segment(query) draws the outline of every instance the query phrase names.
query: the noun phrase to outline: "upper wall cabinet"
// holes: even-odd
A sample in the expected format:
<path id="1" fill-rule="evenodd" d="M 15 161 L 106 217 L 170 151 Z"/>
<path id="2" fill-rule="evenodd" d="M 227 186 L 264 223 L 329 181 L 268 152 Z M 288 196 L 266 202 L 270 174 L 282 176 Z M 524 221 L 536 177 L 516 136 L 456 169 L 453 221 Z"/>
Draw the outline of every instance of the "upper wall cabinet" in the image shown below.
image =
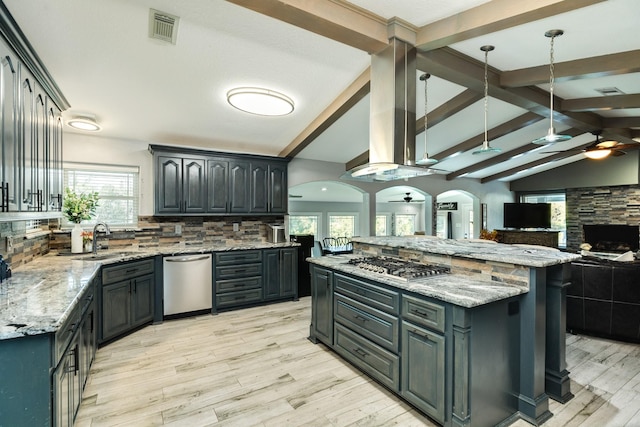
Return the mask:
<path id="1" fill-rule="evenodd" d="M 244 214 L 267 215 L 276 214 L 281 215 L 287 213 L 287 159 L 259 156 L 224 153 L 155 145 L 150 145 L 149 149 L 154 157 L 155 177 L 155 215 L 201 215 Z"/>
<path id="2" fill-rule="evenodd" d="M 0 220 L 59 217 L 62 205 L 62 124 L 61 111 L 69 108 L 69 104 L 30 45 L 5 7 L 0 2 L 0 191 Z"/>

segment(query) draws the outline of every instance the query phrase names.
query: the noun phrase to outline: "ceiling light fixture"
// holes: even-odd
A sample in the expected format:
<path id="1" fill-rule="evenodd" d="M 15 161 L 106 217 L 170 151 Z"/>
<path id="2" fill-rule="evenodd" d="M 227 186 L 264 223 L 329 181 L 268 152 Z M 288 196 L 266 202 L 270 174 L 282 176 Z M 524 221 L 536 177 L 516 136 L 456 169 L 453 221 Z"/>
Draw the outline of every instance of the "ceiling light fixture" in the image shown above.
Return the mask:
<path id="1" fill-rule="evenodd" d="M 424 151 L 423 158 L 417 161 L 416 164 L 421 166 L 425 166 L 432 165 L 438 162 L 438 160 L 431 158 L 429 158 L 427 150 L 427 139 L 428 107 L 427 102 L 428 96 L 427 85 L 427 81 L 430 77 L 430 74 L 425 73 L 420 76 L 419 80 L 424 81 L 424 95 L 425 105 L 424 112 Z"/>
<path id="2" fill-rule="evenodd" d="M 546 37 L 550 38 L 550 90 L 549 88 L 550 96 L 550 112 L 549 116 L 550 122 L 550 127 L 546 136 L 533 140 L 532 143 L 537 144 L 543 144 L 543 145 L 570 140 L 572 136 L 568 135 L 555 134 L 555 129 L 553 125 L 554 103 L 554 38 L 563 35 L 565 31 L 558 29 L 550 30 L 545 33 Z"/>
<path id="3" fill-rule="evenodd" d="M 89 115 L 80 115 L 74 117 L 68 121 L 67 120 L 67 125 L 73 128 L 80 130 L 93 132 L 102 130 L 96 121 L 95 116 Z"/>
<path id="4" fill-rule="evenodd" d="M 610 149 L 601 149 L 595 148 L 597 149 L 587 150 L 584 153 L 587 158 L 597 160 L 605 158 L 611 154 L 612 150 Z"/>
<path id="5" fill-rule="evenodd" d="M 600 141 L 600 137 L 601 131 L 595 131 L 591 132 L 596 136 L 596 141 L 589 147 L 584 151 L 585 156 L 590 159 L 597 160 L 603 159 L 609 156 L 612 152 L 611 147 L 612 147 L 618 144 L 614 141 Z"/>
<path id="6" fill-rule="evenodd" d="M 241 87 L 232 89 L 227 92 L 227 99 L 230 105 L 242 111 L 253 114 L 265 116 L 281 116 L 289 114 L 294 110 L 294 103 L 292 99 L 281 93 L 267 89 L 251 87 Z"/>
<path id="7" fill-rule="evenodd" d="M 479 49 L 485 53 L 484 74 L 484 139 L 483 143 L 482 148 L 473 152 L 474 155 L 481 154 L 485 154 L 496 153 L 502 150 L 498 148 L 494 148 L 490 147 L 488 140 L 488 52 L 489 52 L 495 49 L 495 47 L 491 45 L 485 45 Z"/>

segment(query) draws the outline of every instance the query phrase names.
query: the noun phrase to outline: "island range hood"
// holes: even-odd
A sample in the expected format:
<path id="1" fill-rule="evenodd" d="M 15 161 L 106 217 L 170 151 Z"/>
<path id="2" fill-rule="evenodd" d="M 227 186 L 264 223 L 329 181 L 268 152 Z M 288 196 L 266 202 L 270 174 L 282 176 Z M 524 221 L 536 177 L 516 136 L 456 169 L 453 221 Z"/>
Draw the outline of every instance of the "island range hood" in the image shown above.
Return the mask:
<path id="1" fill-rule="evenodd" d="M 355 167 L 342 175 L 341 179 L 364 181 L 368 182 L 397 180 L 433 174 L 431 169 L 415 166 L 416 106 L 416 48 L 397 38 L 392 38 L 388 47 L 371 56 L 369 163 Z"/>

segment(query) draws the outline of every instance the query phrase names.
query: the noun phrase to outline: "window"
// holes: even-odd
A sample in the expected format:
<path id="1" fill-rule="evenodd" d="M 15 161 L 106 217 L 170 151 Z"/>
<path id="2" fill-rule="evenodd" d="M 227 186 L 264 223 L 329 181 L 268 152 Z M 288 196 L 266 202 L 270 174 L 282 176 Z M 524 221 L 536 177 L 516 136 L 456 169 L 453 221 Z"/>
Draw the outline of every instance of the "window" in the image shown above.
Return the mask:
<path id="1" fill-rule="evenodd" d="M 520 202 L 525 203 L 551 203 L 551 229 L 555 231 L 559 231 L 558 242 L 560 247 L 566 247 L 566 195 L 563 193 L 551 193 L 547 194 L 526 194 L 520 196 Z"/>
<path id="2" fill-rule="evenodd" d="M 329 237 L 351 237 L 355 234 L 356 224 L 356 215 L 342 214 L 329 214 Z"/>
<path id="3" fill-rule="evenodd" d="M 395 235 L 400 236 L 413 235 L 415 232 L 415 215 L 401 214 L 396 214 L 394 224 L 395 222 Z"/>
<path id="4" fill-rule="evenodd" d="M 96 212 L 96 217 L 85 224 L 92 225 L 99 221 L 105 221 L 109 226 L 122 227 L 137 227 L 139 207 L 139 173 L 137 167 L 116 166 L 73 163 L 69 163 L 64 165 L 64 186 L 79 193 L 98 192 L 99 202 Z M 63 219 L 65 225 L 71 225 L 67 220 Z"/>
<path id="5" fill-rule="evenodd" d="M 313 234 L 315 240 L 319 240 L 319 232 L 318 227 L 319 219 L 319 215 L 315 214 L 309 214 L 305 215 L 289 215 L 289 233 L 293 235 L 308 235 Z"/>
<path id="6" fill-rule="evenodd" d="M 375 232 L 376 236 L 386 236 L 388 235 L 387 228 L 387 215 L 376 215 L 376 219 Z"/>

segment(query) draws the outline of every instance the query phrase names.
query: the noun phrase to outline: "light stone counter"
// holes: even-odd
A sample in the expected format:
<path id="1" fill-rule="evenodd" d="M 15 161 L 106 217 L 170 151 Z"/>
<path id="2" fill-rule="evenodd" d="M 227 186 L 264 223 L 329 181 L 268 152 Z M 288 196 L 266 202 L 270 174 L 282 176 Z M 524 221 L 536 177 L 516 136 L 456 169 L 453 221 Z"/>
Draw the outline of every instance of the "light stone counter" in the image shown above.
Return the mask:
<path id="1" fill-rule="evenodd" d="M 83 292 L 100 269 L 101 265 L 111 264 L 159 255 L 168 256 L 172 255 L 273 248 L 299 246 L 299 243 L 284 243 L 274 244 L 257 242 L 228 245 L 202 246 L 173 246 L 135 251 L 127 250 L 119 250 L 99 251 L 99 255 L 117 254 L 109 259 L 92 260 L 91 255 L 67 256 L 60 256 L 52 252 L 16 269 L 11 278 L 0 283 L 0 340 L 47 333 L 54 333 L 67 318 Z"/>
<path id="2" fill-rule="evenodd" d="M 410 250 L 455 257 L 532 267 L 544 267 L 567 263 L 581 258 L 580 255 L 561 251 L 541 246 L 504 244 L 475 240 L 460 240 L 444 239 L 432 236 L 410 236 L 408 237 L 354 237 L 352 241 L 357 252 L 358 244 Z"/>
<path id="3" fill-rule="evenodd" d="M 335 255 L 310 258 L 306 259 L 311 263 L 356 276 L 375 281 L 400 289 L 406 290 L 429 297 L 467 308 L 475 307 L 528 292 L 528 287 L 522 285 L 478 280 L 462 274 L 444 274 L 405 281 L 401 279 L 364 270 L 348 263 L 349 259 L 361 257 L 357 255 Z"/>

